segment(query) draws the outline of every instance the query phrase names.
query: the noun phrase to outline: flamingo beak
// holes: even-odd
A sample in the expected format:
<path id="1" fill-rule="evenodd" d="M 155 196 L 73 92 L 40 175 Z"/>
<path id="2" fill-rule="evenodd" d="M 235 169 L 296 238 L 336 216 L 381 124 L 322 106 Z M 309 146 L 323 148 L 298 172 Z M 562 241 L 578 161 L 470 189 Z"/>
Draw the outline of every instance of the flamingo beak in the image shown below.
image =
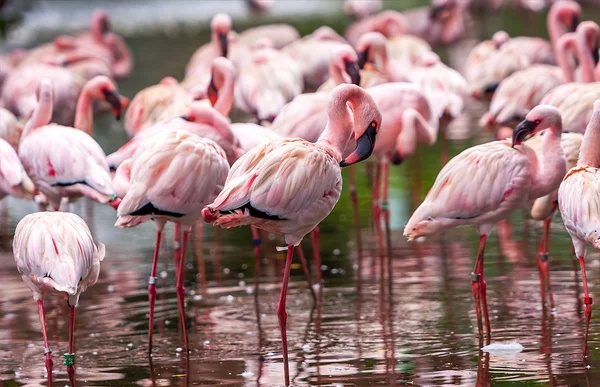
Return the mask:
<path id="1" fill-rule="evenodd" d="M 218 99 L 218 89 L 215 84 L 214 81 L 214 77 L 211 77 L 210 83 L 207 91 L 207 95 L 210 102 L 213 107 L 216 103 Z"/>
<path id="2" fill-rule="evenodd" d="M 114 116 L 115 116 L 116 120 L 120 120 L 122 105 L 121 100 L 117 93 L 108 90 L 104 90 L 103 92 L 105 99 L 112 107 Z"/>
<path id="3" fill-rule="evenodd" d="M 492 83 L 485 88 L 484 93 L 485 94 L 492 94 L 496 91 L 499 86 L 499 83 Z"/>
<path id="4" fill-rule="evenodd" d="M 571 22 L 571 32 L 575 32 L 580 21 L 578 15 L 573 15 Z"/>
<path id="5" fill-rule="evenodd" d="M 345 69 L 351 79 L 351 82 L 355 85 L 360 85 L 360 81 L 361 79 L 360 74 L 360 70 L 359 66 L 357 62 L 349 61 L 351 62 L 345 62 Z"/>
<path id="6" fill-rule="evenodd" d="M 185 116 L 181 116 L 180 118 L 188 122 L 193 122 L 192 118 L 190 116 L 184 115 Z"/>
<path id="7" fill-rule="evenodd" d="M 218 37 L 219 41 L 222 51 L 222 56 L 227 57 L 228 55 L 228 40 L 227 33 L 218 33 Z"/>
<path id="8" fill-rule="evenodd" d="M 345 167 L 357 163 L 366 159 L 372 154 L 374 148 L 376 137 L 377 131 L 377 127 L 374 123 L 367 128 L 367 129 L 357 140 L 357 145 L 354 151 L 344 160 L 340 161 L 340 167 Z"/>
<path id="9" fill-rule="evenodd" d="M 367 49 L 359 53 L 358 54 L 358 62 L 359 69 L 363 69 L 365 66 L 368 60 L 368 58 L 369 50 Z"/>
<path id="10" fill-rule="evenodd" d="M 515 127 L 513 132 L 512 141 L 512 147 L 514 148 L 515 145 L 519 145 L 529 136 L 534 133 L 535 130 L 538 125 L 539 124 L 533 121 L 524 120 Z"/>

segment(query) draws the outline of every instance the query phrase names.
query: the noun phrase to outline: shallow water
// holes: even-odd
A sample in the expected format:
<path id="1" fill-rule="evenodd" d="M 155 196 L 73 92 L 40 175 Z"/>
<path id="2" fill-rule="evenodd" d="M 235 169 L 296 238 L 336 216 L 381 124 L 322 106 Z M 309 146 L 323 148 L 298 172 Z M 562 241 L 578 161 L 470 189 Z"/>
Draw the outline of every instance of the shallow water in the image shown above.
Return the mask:
<path id="1" fill-rule="evenodd" d="M 554 220 L 551 244 L 551 273 L 555 310 L 542 306 L 535 254 L 541 228 L 518 212 L 513 218 L 512 237 L 500 243 L 495 233 L 491 236 L 486 253 L 486 276 L 493 343 L 520 343 L 525 349 L 517 354 L 485 354 L 481 351 L 469 279 L 477 248 L 477 234 L 470 228 L 455 230 L 426 242 L 407 244 L 401 230 L 417 201 L 419 185 L 425 193 L 439 170 L 440 147 L 421 148 L 420 169 L 415 158 L 390 171 L 391 249 L 379 252 L 371 220 L 369 185 L 363 165 L 358 168 L 362 248 L 359 252 L 347 186 L 335 211 L 320 225 L 324 283 L 321 305 L 315 307 L 298 264 L 293 267 L 288 299 L 288 334 L 291 375 L 295 385 L 363 386 L 378 385 L 458 385 L 491 384 L 495 385 L 600 385 L 600 312 L 594 311 L 590 329 L 589 368 L 582 362 L 583 310 L 579 273 L 574 271 L 569 238 L 558 219 Z M 76 345 L 78 386 L 180 386 L 190 385 L 273 386 L 283 384 L 281 350 L 276 313 L 280 279 L 285 256 L 274 248 L 284 244 L 280 239 L 265 236 L 263 265 L 259 295 L 254 292 L 254 262 L 249 229 L 217 230 L 206 224 L 194 238 L 188 251 L 186 276 L 188 329 L 192 352 L 188 363 L 181 352 L 170 227 L 161 254 L 153 361 L 147 358 L 147 280 L 150 270 L 154 236 L 152 223 L 129 230 L 114 229 L 114 210 L 81 200 L 73 209 L 87 220 L 97 240 L 108 245 L 99 282 L 84 294 L 77 309 Z M 10 198 L 4 201 L 0 225 L 0 386 L 45 385 L 43 346 L 36 306 L 15 268 L 10 245 L 16 222 L 36 206 Z M 186 62 L 196 47 L 208 39 L 205 33 L 194 36 L 181 34 L 168 38 L 164 35 L 133 36 L 128 38 L 137 60 L 136 73 L 121 85 L 122 93 L 129 96 L 167 75 L 181 76 Z M 61 356 L 67 348 L 68 311 L 62 298 L 46 301 L 50 345 L 54 352 L 56 386 L 68 383 Z M 527 30 L 542 31 L 542 17 L 514 18 L 506 11 L 477 24 L 479 30 L 495 30 L 501 24 L 517 35 L 529 19 Z M 110 153 L 126 140 L 121 124 L 102 118 L 96 131 L 99 142 Z M 471 103 L 468 114 L 455 125 L 455 137 L 468 137 L 482 107 Z M 593 298 L 599 299 L 596 284 L 600 275 L 599 255 L 589 254 L 588 279 Z M 471 144 L 489 140 L 488 133 L 474 133 L 473 138 L 452 142 L 453 155 Z M 291 20 L 305 33 L 327 18 Z M 451 60 L 461 57 L 462 43 L 442 54 Z M 302 245 L 312 263 L 310 238 Z M 340 29 L 344 22 L 338 16 L 329 18 Z"/>

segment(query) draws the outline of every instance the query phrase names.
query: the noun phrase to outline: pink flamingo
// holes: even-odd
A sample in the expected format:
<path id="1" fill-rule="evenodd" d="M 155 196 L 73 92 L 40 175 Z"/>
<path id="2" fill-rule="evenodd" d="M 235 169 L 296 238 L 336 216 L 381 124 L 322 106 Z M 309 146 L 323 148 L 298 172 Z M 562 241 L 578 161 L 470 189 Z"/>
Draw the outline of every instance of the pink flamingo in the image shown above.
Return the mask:
<path id="1" fill-rule="evenodd" d="M 407 70 L 402 62 L 388 55 L 387 38 L 378 32 L 368 32 L 361 36 L 357 43 L 356 48 L 359 59 L 359 67 L 364 71 L 366 64 L 371 64 L 374 72 L 382 77 L 387 81 L 391 82 L 396 81 L 407 81 Z"/>
<path id="2" fill-rule="evenodd" d="M 274 49 L 281 49 L 291 43 L 299 39 L 300 35 L 296 28 L 288 24 L 281 23 L 283 24 L 273 24 L 263 25 L 247 29 L 240 33 L 239 34 L 239 43 L 247 46 L 251 46 L 256 42 L 264 38 L 269 39 L 272 43 Z"/>
<path id="3" fill-rule="evenodd" d="M 58 211 L 62 197 L 74 199 L 84 195 L 101 203 L 110 205 L 117 209 L 119 202 L 114 193 L 105 154 L 100 146 L 86 131 L 91 131 L 91 122 L 84 118 L 80 118 L 77 122 L 89 124 L 89 128 L 84 127 L 74 128 L 53 124 L 49 124 L 51 117 L 53 105 L 53 90 L 51 81 L 47 79 L 41 79 L 38 89 L 39 103 L 24 129 L 19 148 L 19 156 L 28 174 L 38 188 L 48 199 L 51 206 Z M 106 94 L 109 99 L 118 101 L 118 97 L 112 92 L 106 89 Z"/>
<path id="4" fill-rule="evenodd" d="M 189 346 L 185 321 L 184 289 L 183 282 L 185 263 L 185 254 L 189 231 L 200 217 L 200 210 L 214 199 L 223 187 L 229 171 L 229 166 L 224 151 L 214 142 L 185 131 L 172 130 L 159 133 L 142 142 L 133 157 L 125 161 L 118 169 L 116 175 L 123 175 L 122 179 L 129 182 L 129 186 L 118 210 L 118 218 L 115 225 L 124 228 L 134 227 L 153 218 L 156 226 L 156 240 L 152 268 L 148 290 L 150 306 L 148 344 L 148 352 L 152 353 L 152 340 L 158 255 L 161 237 L 165 222 L 170 221 L 180 225 L 183 230 L 183 237 L 177 275 L 177 290 L 180 318 L 184 334 L 186 349 L 189 353 Z M 184 165 L 186 173 L 180 173 Z"/>
<path id="5" fill-rule="evenodd" d="M 5 140 L 7 142 L 16 150 L 17 150 L 23 128 L 23 126 L 11 112 L 6 109 L 0 107 L 0 138 Z"/>
<path id="6" fill-rule="evenodd" d="M 340 196 L 342 186 L 341 167 L 364 160 L 371 154 L 381 120 L 381 116 L 373 99 L 359 87 L 354 85 L 340 85 L 331 93 L 328 105 L 329 122 L 321 137 L 315 144 L 298 138 L 275 140 L 255 148 L 241 157 L 231 170 L 224 188 L 215 201 L 202 210 L 204 220 L 226 228 L 249 224 L 268 231 L 284 235 L 288 249 L 280 299 L 278 306 L 278 315 L 282 339 L 285 385 L 289 386 L 289 375 L 286 324 L 286 297 L 294 246 L 298 246 L 305 235 L 315 228 L 332 210 Z M 357 142 L 356 150 L 344 160 L 342 155 L 353 132 Z"/>
<path id="7" fill-rule="evenodd" d="M 432 0 L 429 7 L 421 7 L 405 10 L 403 13 L 407 20 L 406 33 L 420 37 L 432 45 L 446 45 L 451 44 L 463 37 L 465 31 L 471 27 L 472 21 L 468 11 L 470 0 Z"/>
<path id="8" fill-rule="evenodd" d="M 354 17 L 357 19 L 361 19 L 373 14 L 381 10 L 382 6 L 382 0 L 344 0 L 342 7 L 343 11 L 346 15 Z"/>
<path id="9" fill-rule="evenodd" d="M 220 113 L 225 117 L 229 115 L 233 106 L 234 100 L 234 90 L 237 74 L 235 67 L 231 61 L 224 57 L 217 57 L 212 62 L 210 72 L 206 73 L 203 79 L 195 79 L 182 82 L 182 86 L 193 96 L 195 100 L 206 100 Z"/>
<path id="10" fill-rule="evenodd" d="M 533 65 L 512 74 L 501 82 L 492 98 L 489 109 L 481 118 L 479 122 L 481 126 L 492 127 L 497 124 L 506 125 L 519 120 L 525 116 L 529 110 L 540 103 L 544 95 L 561 84 L 574 81 L 574 71 L 571 67 L 568 51 L 573 51 L 576 44 L 576 34 L 568 33 L 560 37 L 557 50 L 557 57 L 560 67 L 541 64 Z"/>
<path id="11" fill-rule="evenodd" d="M 230 163 L 233 164 L 239 157 L 242 153 L 238 139 L 231 129 L 230 122 L 217 111 L 211 107 L 203 103 L 194 102 L 182 116 L 178 117 L 155 124 L 154 126 L 145 130 L 129 141 L 115 152 L 107 156 L 107 161 L 110 169 L 116 169 L 119 165 L 132 156 L 136 152 L 139 145 L 148 138 L 153 136 L 158 133 L 170 130 L 183 130 L 215 141 L 225 152 Z"/>
<path id="12" fill-rule="evenodd" d="M 577 57 L 580 64 L 580 74 L 582 82 L 572 82 L 556 87 L 545 95 L 541 102 L 547 104 L 557 107 L 563 117 L 563 125 L 565 130 L 574 132 L 583 133 L 588 125 L 593 110 L 594 102 L 600 94 L 600 82 L 596 82 L 596 76 L 594 72 L 594 52 L 597 56 L 597 45 L 600 40 L 600 28 L 596 23 L 589 21 L 581 23 L 577 29 Z"/>
<path id="13" fill-rule="evenodd" d="M 329 65 L 335 48 L 346 43 L 344 39 L 329 27 L 324 26 L 317 29 L 310 34 L 285 46 L 282 51 L 287 54 L 298 63 L 301 68 L 304 81 L 306 87 L 317 87 L 325 82 L 330 75 L 329 70 Z"/>
<path id="14" fill-rule="evenodd" d="M 360 70 L 358 62 L 358 57 L 355 51 L 349 45 L 340 45 L 334 49 L 333 53 L 330 59 L 329 68 L 330 78 L 317 89 L 317 92 L 330 92 L 338 85 L 345 83 L 351 83 L 363 87 L 363 88 L 372 86 L 387 81 L 382 78 L 371 77 L 365 82 L 361 74 L 365 72 Z"/>
<path id="15" fill-rule="evenodd" d="M 21 198 L 31 199 L 36 192 L 35 186 L 26 173 L 16 152 L 10 144 L 0 137 L 0 200 L 6 196 L 9 195 Z"/>
<path id="16" fill-rule="evenodd" d="M 75 385 L 74 321 L 75 308 L 82 292 L 96 283 L 100 269 L 100 263 L 106 254 L 104 244 L 95 244 L 90 230 L 85 222 L 75 214 L 60 212 L 38 212 L 24 217 L 17 225 L 13 242 L 13 252 L 17 268 L 23 280 L 33 293 L 33 297 L 38 306 L 44 341 L 45 366 L 48 374 L 48 384 L 52 387 L 52 372 L 53 364 L 47 335 L 43 299 L 49 293 L 65 293 L 70 312 L 68 353 L 63 356 L 71 386 Z"/>
<path id="17" fill-rule="evenodd" d="M 598 186 L 598 169 L 600 165 L 600 151 L 599 147 L 600 131 L 600 100 L 597 100 L 594 104 L 592 117 L 585 132 L 577 166 L 569 170 L 560 186 L 558 193 L 558 204 L 564 224 L 571 238 L 576 256 L 579 258 L 583 285 L 586 322 L 584 340 L 584 357 L 587 357 L 587 343 L 591 313 L 592 299 L 589 294 L 585 267 L 585 259 L 588 242 L 596 250 L 600 249 L 598 227 L 599 223 L 598 214 L 599 203 Z"/>
<path id="18" fill-rule="evenodd" d="M 298 63 L 283 51 L 279 51 L 269 47 L 264 47 L 255 50 L 241 62 L 235 84 L 234 97 L 236 107 L 245 112 L 254 115 L 259 122 L 263 120 L 272 121 L 279 113 L 283 106 L 297 96 L 301 94 L 304 86 L 302 71 Z"/>
<path id="19" fill-rule="evenodd" d="M 439 174 L 424 201 L 413 214 L 405 227 L 404 234 L 410 241 L 425 236 L 435 235 L 443 231 L 463 225 L 476 225 L 480 235 L 480 243 L 474 270 L 472 274 L 472 290 L 474 295 L 480 336 L 483 336 L 481 309 L 483 309 L 488 343 L 491 334 L 487 308 L 486 286 L 483 276 L 484 250 L 488 236 L 495 223 L 508 217 L 514 210 L 524 207 L 534 199 L 547 195 L 557 188 L 566 171 L 564 155 L 561 146 L 562 128 L 560 114 L 554 107 L 541 104 L 528 113 L 525 120 L 518 125 L 513 133 L 512 146 L 510 141 L 497 141 L 475 146 L 465 150 L 446 164 Z M 528 136 L 544 129 L 548 129 L 544 136 L 541 154 L 537 154 L 522 141 Z"/>

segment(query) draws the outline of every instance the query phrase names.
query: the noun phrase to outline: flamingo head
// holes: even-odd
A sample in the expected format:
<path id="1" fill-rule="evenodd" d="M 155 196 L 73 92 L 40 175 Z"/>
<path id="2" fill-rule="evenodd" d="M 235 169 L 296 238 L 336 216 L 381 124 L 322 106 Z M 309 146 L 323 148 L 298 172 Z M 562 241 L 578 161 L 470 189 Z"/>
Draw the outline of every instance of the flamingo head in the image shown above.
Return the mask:
<path id="1" fill-rule="evenodd" d="M 456 0 L 434 0 L 431 5 L 429 9 L 429 18 L 432 20 L 444 20 L 448 18 L 452 12 L 456 9 L 457 5 Z"/>
<path id="2" fill-rule="evenodd" d="M 519 145 L 527 138 L 545 129 L 552 127 L 562 127 L 562 121 L 560 113 L 555 107 L 548 105 L 538 105 L 527 114 L 524 120 L 515 127 L 512 136 L 512 146 Z"/>
<path id="3" fill-rule="evenodd" d="M 575 31 L 579 23 L 580 17 L 582 12 L 581 7 L 577 2 L 570 0 L 566 0 L 562 1 L 558 1 L 554 3 L 549 12 L 557 15 L 558 20 L 562 23 L 566 30 L 571 31 Z"/>
<path id="4" fill-rule="evenodd" d="M 116 119 L 120 120 L 123 104 L 120 95 L 118 94 L 116 84 L 110 78 L 100 75 L 102 76 L 97 76 L 88 81 L 84 87 L 82 94 L 86 93 L 90 98 L 97 100 L 104 101 L 111 105 L 113 113 Z"/>
<path id="5" fill-rule="evenodd" d="M 376 54 L 386 49 L 386 42 L 387 40 L 384 35 L 378 32 L 370 32 L 362 35 L 357 43 L 358 61 L 359 66 L 362 70 L 367 62 L 373 62 Z"/>
<path id="6" fill-rule="evenodd" d="M 218 99 L 220 90 L 229 82 L 232 85 L 236 77 L 236 70 L 234 65 L 226 57 L 218 57 L 213 60 L 211 68 L 211 79 L 207 90 L 206 95 L 212 105 L 214 106 Z"/>
<path id="7" fill-rule="evenodd" d="M 331 59 L 331 66 L 337 67 L 344 72 L 349 75 L 352 84 L 359 85 L 360 83 L 360 69 L 358 61 L 358 57 L 355 51 L 349 46 L 345 45 L 340 45 L 342 46 L 336 48 Z"/>
<path id="8" fill-rule="evenodd" d="M 230 16 L 224 13 L 217 13 L 213 18 L 211 22 L 211 30 L 218 40 L 222 56 L 227 57 L 228 53 L 228 33 L 231 31 L 232 23 Z"/>

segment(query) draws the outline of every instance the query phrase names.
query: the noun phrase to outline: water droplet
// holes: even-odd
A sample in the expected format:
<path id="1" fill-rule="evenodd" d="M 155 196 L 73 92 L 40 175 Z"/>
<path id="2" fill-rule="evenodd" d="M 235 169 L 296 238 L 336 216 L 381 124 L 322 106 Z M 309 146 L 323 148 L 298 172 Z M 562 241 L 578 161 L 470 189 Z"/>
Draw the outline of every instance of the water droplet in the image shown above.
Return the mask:
<path id="1" fill-rule="evenodd" d="M 230 274 L 231 270 L 228 268 L 224 268 L 223 271 L 223 273 L 227 275 Z"/>
<path id="2" fill-rule="evenodd" d="M 202 343 L 205 345 L 209 345 L 210 343 L 210 341 L 208 340 L 206 340 Z"/>
<path id="3" fill-rule="evenodd" d="M 308 352 L 312 349 L 311 348 L 310 344 L 304 344 L 302 348 L 304 352 Z"/>
<path id="4" fill-rule="evenodd" d="M 341 252 L 339 248 L 338 250 L 337 248 L 333 250 L 332 253 L 335 257 L 336 256 L 340 255 Z"/>
<path id="5" fill-rule="evenodd" d="M 245 378 L 250 378 L 254 376 L 254 373 L 250 371 L 245 371 L 240 374 L 240 376 L 241 376 Z"/>
<path id="6" fill-rule="evenodd" d="M 240 273 L 242 272 L 238 273 L 238 278 L 244 278 L 244 273 Z"/>
<path id="7" fill-rule="evenodd" d="M 184 350 L 180 347 L 177 347 L 176 350 L 176 352 L 180 353 L 181 352 Z"/>
<path id="8" fill-rule="evenodd" d="M 321 269 L 322 271 L 326 271 L 328 270 L 328 266 L 326 265 L 321 265 Z"/>
<path id="9" fill-rule="evenodd" d="M 165 279 L 169 276 L 168 275 L 167 271 L 161 271 L 160 274 L 161 279 Z"/>
<path id="10" fill-rule="evenodd" d="M 203 296 L 201 295 L 194 295 L 193 300 L 196 301 L 201 301 L 203 298 Z"/>
<path id="11" fill-rule="evenodd" d="M 109 293 L 113 293 L 115 291 L 115 287 L 113 285 L 109 285 L 107 288 L 107 292 Z"/>
<path id="12" fill-rule="evenodd" d="M 238 284 L 238 286 L 243 287 L 247 284 L 246 283 L 245 281 L 239 281 Z"/>

